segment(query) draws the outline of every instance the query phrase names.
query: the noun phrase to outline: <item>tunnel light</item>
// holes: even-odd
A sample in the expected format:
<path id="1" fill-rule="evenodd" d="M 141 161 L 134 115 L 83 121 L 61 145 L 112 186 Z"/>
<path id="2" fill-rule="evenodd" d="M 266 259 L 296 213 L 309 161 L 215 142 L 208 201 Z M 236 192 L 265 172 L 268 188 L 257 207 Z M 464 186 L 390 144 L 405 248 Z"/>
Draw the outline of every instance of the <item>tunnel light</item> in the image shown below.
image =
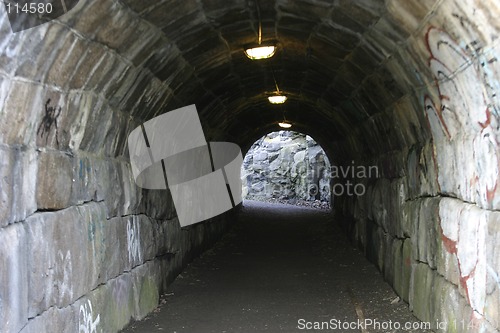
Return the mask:
<path id="1" fill-rule="evenodd" d="M 268 99 L 271 104 L 283 104 L 287 100 L 287 96 L 278 93 L 272 96 L 269 96 Z"/>
<path id="2" fill-rule="evenodd" d="M 292 127 L 292 124 L 289 123 L 285 121 L 281 122 L 277 124 L 282 128 L 283 128 L 287 129 Z"/>
<path id="3" fill-rule="evenodd" d="M 266 59 L 271 57 L 275 54 L 276 50 L 276 46 L 257 46 L 259 47 L 249 48 L 244 51 L 246 56 L 250 59 L 255 60 Z"/>

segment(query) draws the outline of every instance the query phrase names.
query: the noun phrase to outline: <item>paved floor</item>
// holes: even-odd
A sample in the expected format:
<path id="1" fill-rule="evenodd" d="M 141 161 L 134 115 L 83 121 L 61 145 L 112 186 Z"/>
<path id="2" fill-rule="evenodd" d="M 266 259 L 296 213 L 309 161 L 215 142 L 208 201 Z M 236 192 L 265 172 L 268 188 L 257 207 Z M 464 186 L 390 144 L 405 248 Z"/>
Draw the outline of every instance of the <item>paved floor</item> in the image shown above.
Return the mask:
<path id="1" fill-rule="evenodd" d="M 249 201 L 245 201 L 241 214 L 234 228 L 211 250 L 195 261 L 175 280 L 158 310 L 141 322 L 134 323 L 123 332 L 187 332 L 191 333 L 230 332 L 431 332 L 421 329 L 405 329 L 405 325 L 420 325 L 403 302 L 396 302 L 397 297 L 372 264 L 366 261 L 360 252 L 353 248 L 348 241 L 332 222 L 329 214 L 323 211 L 286 205 L 275 205 Z"/>

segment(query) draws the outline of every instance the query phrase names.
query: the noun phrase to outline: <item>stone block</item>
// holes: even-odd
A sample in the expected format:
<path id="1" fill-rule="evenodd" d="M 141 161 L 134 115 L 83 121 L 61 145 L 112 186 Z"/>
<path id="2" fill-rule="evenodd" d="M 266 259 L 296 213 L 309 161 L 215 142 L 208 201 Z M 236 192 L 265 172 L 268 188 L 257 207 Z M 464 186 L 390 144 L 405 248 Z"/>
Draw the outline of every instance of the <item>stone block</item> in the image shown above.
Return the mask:
<path id="1" fill-rule="evenodd" d="M 457 251 L 459 232 L 459 227 L 460 213 L 464 207 L 464 203 L 458 200 L 450 198 L 443 198 L 440 203 L 439 208 L 440 226 L 439 224 L 440 236 L 439 249 L 437 259 L 437 271 L 449 281 L 457 286 L 460 286 L 460 273 L 459 264 L 457 256 Z"/>
<path id="2" fill-rule="evenodd" d="M 69 305 L 74 300 L 76 289 L 73 285 L 79 280 L 85 277 L 76 275 L 75 263 L 78 259 L 84 248 L 81 243 L 81 237 L 76 237 L 82 232 L 75 232 L 74 224 L 78 219 L 77 211 L 74 207 L 57 213 L 47 213 L 32 215 L 25 223 L 29 249 L 29 277 L 28 281 L 29 313 L 30 318 L 40 315 L 49 308 L 55 305 L 62 307 Z"/>
<path id="3" fill-rule="evenodd" d="M 72 191 L 71 197 L 73 202 L 77 204 L 82 204 L 96 199 L 96 179 L 94 161 L 94 157 L 79 152 L 72 160 L 74 173 Z"/>
<path id="4" fill-rule="evenodd" d="M 36 138 L 39 125 L 37 121 L 44 112 L 44 106 L 46 101 L 43 99 L 45 94 L 45 88 L 25 82 L 19 81 L 8 83 L 4 81 L 2 88 L 7 89 L 8 93 L 5 98 L 4 104 L 0 114 L 2 120 L 0 123 L 0 134 L 1 132 L 0 142 L 9 145 L 33 145 Z M 46 135 L 54 134 L 52 132 Z"/>
<path id="5" fill-rule="evenodd" d="M 72 307 L 67 307 L 60 309 L 55 307 L 51 307 L 40 315 L 29 320 L 27 324 L 19 333 L 31 333 L 48 332 L 69 333 L 80 332 L 78 326 L 75 332 L 75 326 L 77 313 L 75 313 Z"/>
<path id="6" fill-rule="evenodd" d="M 17 148 L 12 148 L 0 146 L 0 227 L 6 226 L 10 223 L 24 220 L 29 215 L 37 210 L 35 196 L 37 166 L 36 160 L 37 156 L 36 151 Z"/>
<path id="7" fill-rule="evenodd" d="M 101 318 L 100 326 L 103 332 L 117 332 L 124 328 L 130 321 L 134 312 L 134 295 L 133 274 L 127 273 L 117 277 L 116 279 L 111 280 L 98 289 L 103 289 L 103 296 L 100 301 L 99 306 L 101 308 L 100 313 Z"/>
<path id="8" fill-rule="evenodd" d="M 81 137 L 80 149 L 98 154 L 104 150 L 106 140 L 106 136 L 110 129 L 110 128 L 114 126 L 111 122 L 113 110 L 107 105 L 105 101 L 98 99 L 94 105 L 87 119 L 86 125 L 84 127 L 85 131 L 82 138 Z"/>
<path id="9" fill-rule="evenodd" d="M 71 195 L 73 183 L 73 161 L 68 155 L 58 152 L 42 152 L 39 156 L 38 160 L 37 181 L 37 190 L 36 194 L 37 206 L 39 210 L 56 210 L 65 208 L 71 205 Z"/>
<path id="10" fill-rule="evenodd" d="M 73 91 L 68 93 L 66 100 L 66 104 L 64 112 L 63 111 L 58 119 L 59 135 L 59 142 L 61 147 L 66 147 L 73 151 L 77 151 L 86 147 L 81 147 L 89 117 L 92 112 L 96 112 L 95 107 L 96 106 L 98 97 L 90 93 L 83 93 L 79 91 Z"/>
<path id="11" fill-rule="evenodd" d="M 435 276 L 429 266 L 422 263 L 417 263 L 414 267 L 411 279 L 411 284 L 409 297 L 410 311 L 411 309 L 420 320 L 430 322 L 433 317 L 431 310 L 431 305 L 433 286 Z"/>
<path id="12" fill-rule="evenodd" d="M 68 89 L 71 78 L 77 67 L 82 55 L 88 47 L 88 41 L 75 34 L 68 34 L 62 41 L 64 43 L 57 48 L 64 52 L 59 52 L 51 62 L 51 66 L 47 74 L 46 81 L 48 83 L 63 88 Z"/>
<path id="13" fill-rule="evenodd" d="M 385 179 L 379 179 L 376 183 L 373 191 L 372 212 L 375 222 L 382 227 L 385 232 L 388 232 L 389 228 L 389 223 L 388 216 L 389 218 L 390 197 L 386 194 L 390 192 L 390 184 L 389 180 Z"/>
<path id="14" fill-rule="evenodd" d="M 393 19 L 393 20 L 397 22 L 404 27 L 405 31 L 410 32 L 410 33 L 416 30 L 420 25 L 422 20 L 429 12 L 436 1 L 434 0 L 426 0 L 415 2 L 410 2 L 402 0 L 392 0 L 387 3 L 388 11 Z"/>
<path id="15" fill-rule="evenodd" d="M 449 281 L 458 286 L 459 292 L 474 311 L 489 318 L 496 318 L 498 311 L 498 294 L 494 291 L 500 287 L 497 277 L 498 264 L 494 255 L 498 252 L 495 248 L 496 231 L 491 222 L 498 218 L 496 213 L 482 210 L 476 206 L 468 204 L 456 199 L 443 199 L 440 208 L 441 231 L 440 254 L 438 258 L 438 271 Z M 492 310 L 495 314 L 490 314 L 489 305 Z"/>
<path id="16" fill-rule="evenodd" d="M 177 219 L 165 220 L 158 220 L 152 219 L 151 221 L 153 229 L 154 229 L 153 233 L 155 240 L 154 240 L 156 256 L 161 256 L 169 254 L 175 254 L 179 252 L 178 243 L 178 239 L 180 235 L 181 230 L 179 222 Z"/>
<path id="17" fill-rule="evenodd" d="M 91 90 L 100 91 L 104 85 L 108 83 L 105 79 L 109 78 L 112 74 L 113 69 L 118 69 L 114 66 L 120 66 L 127 67 L 124 63 L 118 59 L 116 55 L 110 52 L 108 52 L 103 54 L 103 56 L 98 63 L 94 64 L 94 72 L 90 73 L 87 81 L 85 85 L 84 90 Z"/>
<path id="18" fill-rule="evenodd" d="M 70 90 L 82 89 L 89 80 L 92 75 L 94 74 L 94 70 L 99 66 L 101 61 L 106 57 L 107 50 L 98 43 L 88 42 L 87 41 L 85 50 L 82 56 L 77 57 L 79 61 L 76 67 L 73 71 L 72 76 L 67 84 Z"/>
<path id="19" fill-rule="evenodd" d="M 358 208 L 359 206 L 359 200 L 354 201 L 354 214 L 353 218 L 355 222 L 354 225 L 354 237 L 358 243 L 361 248 L 367 249 L 367 237 L 368 237 L 367 233 L 369 228 L 367 225 L 367 219 L 362 215 L 362 211 Z M 371 238 L 371 233 L 370 236 Z"/>
<path id="20" fill-rule="evenodd" d="M 472 309 L 482 314 L 484 311 L 486 292 L 487 266 L 486 257 L 486 240 L 488 212 L 480 209 L 474 205 L 466 204 L 461 212 L 460 217 L 457 250 L 457 255 L 460 271 L 460 286 L 464 288 L 464 295 L 468 300 Z"/>
<path id="21" fill-rule="evenodd" d="M 0 51 L 0 67 L 9 75 L 13 73 L 19 60 L 19 55 L 23 44 L 29 44 L 25 43 L 26 35 L 20 34 L 12 33 L 11 27 L 7 15 L 2 15 L 0 26 L 0 33 L 2 37 L 2 47 Z"/>
<path id="22" fill-rule="evenodd" d="M 115 65 L 120 68 L 121 72 L 110 73 L 109 81 L 105 83 L 102 89 L 102 94 L 109 103 L 109 107 L 114 108 L 119 108 L 122 101 L 127 97 L 129 93 L 139 93 L 133 89 L 138 87 L 134 84 L 138 81 L 145 80 L 147 73 L 142 73 L 136 68 L 132 67 L 127 64 L 123 64 L 118 61 Z"/>
<path id="23" fill-rule="evenodd" d="M 49 148 L 55 150 L 66 151 L 68 150 L 67 146 L 63 145 L 65 142 L 60 141 L 61 135 L 65 133 L 67 129 L 62 126 L 61 122 L 68 113 L 67 100 L 67 95 L 64 93 L 55 89 L 45 89 L 41 97 L 40 106 L 36 105 L 34 107 L 38 110 L 38 116 L 35 137 L 36 146 Z"/>
<path id="24" fill-rule="evenodd" d="M 125 271 L 130 270 L 127 246 L 127 232 L 126 227 L 128 218 L 122 217 L 116 217 L 108 220 L 103 224 L 103 243 L 106 244 L 103 255 L 103 261 L 104 263 L 101 278 L 105 282 L 120 275 Z"/>
<path id="25" fill-rule="evenodd" d="M 375 252 L 376 263 L 380 271 L 383 271 L 385 263 L 385 258 L 387 242 L 386 241 L 387 234 L 383 231 L 384 230 L 380 227 L 376 229 L 375 238 L 375 244 L 377 244 L 376 254 Z"/>
<path id="26" fill-rule="evenodd" d="M 122 130 L 118 132 L 114 138 L 113 137 L 112 149 L 109 149 L 109 156 L 113 158 L 122 158 L 128 160 L 130 159 L 128 144 L 128 136 L 132 130 L 140 126 L 140 122 L 137 121 L 137 119 L 131 119 L 129 115 L 122 112 L 117 112 L 120 124 Z M 143 109 L 148 108 L 145 106 L 138 106 L 137 109 Z M 156 111 L 153 115 L 157 115 Z"/>
<path id="27" fill-rule="evenodd" d="M 134 319 L 139 320 L 143 318 L 158 306 L 159 300 L 159 287 L 157 269 L 154 263 L 150 262 L 138 267 L 132 271 L 134 302 L 135 309 L 133 315 Z"/>
<path id="28" fill-rule="evenodd" d="M 132 274 L 127 273 L 120 276 L 107 282 L 78 300 L 71 306 L 76 317 L 72 324 L 73 328 L 73 332 L 118 332 L 129 322 L 135 310 L 134 305 L 134 280 Z"/>
<path id="29" fill-rule="evenodd" d="M 414 263 L 412 255 L 412 243 L 410 239 L 405 239 L 403 242 L 402 256 L 401 279 L 400 295 L 405 302 L 409 302 L 410 285 L 411 281 L 412 269 Z"/>
<path id="30" fill-rule="evenodd" d="M 423 147 L 416 148 L 409 150 L 406 165 L 408 197 L 411 198 L 417 198 L 423 196 L 434 196 L 439 192 L 439 188 L 437 172 L 437 167 L 434 158 L 434 150 L 432 145 L 427 144 Z"/>
<path id="31" fill-rule="evenodd" d="M 404 244 L 403 240 L 398 239 L 394 239 L 391 247 L 392 257 L 393 277 L 393 281 L 392 285 L 397 293 L 402 297 L 404 288 L 404 284 L 403 275 L 405 267 L 404 265 L 403 248 L 403 244 Z"/>
<path id="32" fill-rule="evenodd" d="M 93 167 L 93 171 L 96 184 L 95 185 L 95 200 L 99 202 L 107 199 L 107 194 L 108 194 L 107 190 L 109 183 L 108 173 L 109 171 L 109 161 L 104 159 L 97 158 L 92 160 Z M 110 193 L 113 194 L 113 192 Z"/>
<path id="33" fill-rule="evenodd" d="M 4 147 L 0 147 L 0 228 L 8 225 L 11 220 L 13 214 L 14 196 L 14 188 L 16 181 L 14 175 L 15 157 L 11 149 Z"/>
<path id="34" fill-rule="evenodd" d="M 119 149 L 118 144 L 121 143 L 117 140 L 121 137 L 120 135 L 123 130 L 126 129 L 128 118 L 131 116 L 122 112 L 115 111 L 110 110 L 110 119 L 109 121 L 111 125 L 104 134 L 103 142 L 105 145 L 102 150 L 103 154 L 106 156 L 114 157 L 118 155 L 117 152 Z M 125 107 L 122 109 L 127 110 L 132 108 Z"/>
<path id="35" fill-rule="evenodd" d="M 418 223 L 419 209 L 419 202 L 414 200 L 404 202 L 402 209 L 402 218 L 400 223 L 401 227 L 401 231 L 404 237 L 413 237 L 414 233 L 415 224 Z"/>
<path id="36" fill-rule="evenodd" d="M 26 325 L 28 318 L 28 257 L 29 255 L 26 234 L 22 225 L 18 223 L 4 228 L 0 228 L 0 320 L 3 332 L 18 332 Z"/>
<path id="37" fill-rule="evenodd" d="M 25 224 L 29 247 L 29 272 L 28 281 L 29 317 L 35 317 L 54 305 L 60 308 L 67 306 L 103 282 L 105 261 L 106 255 L 106 245 L 103 225 L 106 221 L 105 210 L 102 204 L 91 203 L 84 206 L 69 208 L 55 213 L 49 212 L 34 215 L 27 219 Z"/>
<path id="38" fill-rule="evenodd" d="M 465 304 L 464 300 L 460 295 L 457 289 L 457 287 L 451 284 L 440 276 L 436 276 L 432 296 L 432 318 L 433 328 L 439 331 L 450 332 L 459 332 L 463 331 L 460 321 L 464 318 L 461 317 L 463 308 Z"/>
<path id="39" fill-rule="evenodd" d="M 129 71 L 129 76 L 127 80 L 134 80 L 129 82 L 127 81 L 123 86 L 119 88 L 113 96 L 113 101 L 112 106 L 119 110 L 130 110 L 130 113 L 126 114 L 139 117 L 143 117 L 147 114 L 152 116 L 157 115 L 150 110 L 145 114 L 143 110 L 137 109 L 140 107 L 147 107 L 144 102 L 144 100 L 148 100 L 150 104 L 148 108 L 153 107 L 154 103 L 153 96 L 156 91 L 161 91 L 164 87 L 160 81 L 149 73 L 145 71 L 141 72 L 133 71 Z M 132 75 L 138 75 L 135 77 Z"/>
<path id="40" fill-rule="evenodd" d="M 98 201 L 104 201 L 107 208 L 107 218 L 115 217 L 120 215 L 120 209 L 123 203 L 122 178 L 120 162 L 113 160 L 106 160 L 96 159 L 94 162 L 94 170 L 96 181 L 96 196 Z"/>
<path id="41" fill-rule="evenodd" d="M 79 299 L 71 305 L 72 311 L 76 314 L 74 320 L 71 324 L 73 332 L 82 332 L 86 333 L 103 332 L 107 332 L 102 328 L 107 325 L 114 325 L 111 322 L 107 323 L 102 316 L 103 306 L 107 297 L 109 297 L 106 286 L 102 286 L 85 296 Z"/>
<path id="42" fill-rule="evenodd" d="M 411 237 L 414 245 L 413 251 L 415 259 L 421 262 L 425 262 L 432 268 L 436 268 L 436 256 L 438 252 L 438 244 L 440 235 L 439 228 L 439 216 L 438 211 L 439 203 L 439 199 L 429 198 L 431 199 L 425 199 L 419 200 L 419 208 L 418 219 L 415 224 L 414 228 L 414 232 Z"/>
<path id="43" fill-rule="evenodd" d="M 491 127 L 487 127 L 478 133 L 473 140 L 473 148 L 476 176 L 470 173 L 469 177 L 475 180 L 475 184 L 471 186 L 471 191 L 475 196 L 475 200 L 479 206 L 488 209 L 500 209 L 500 188 L 499 184 L 500 164 L 500 146 L 499 144 L 500 136 L 496 130 Z"/>
<path id="44" fill-rule="evenodd" d="M 403 207 L 405 200 L 403 192 L 403 185 L 401 179 L 397 179 L 390 182 L 390 192 L 388 192 L 389 207 L 388 214 L 388 230 L 390 234 L 394 237 L 403 237 L 404 233 L 402 230 L 403 211 Z"/>
<path id="45" fill-rule="evenodd" d="M 36 30 L 32 30 L 29 36 L 29 43 L 22 43 L 22 48 L 18 54 L 22 54 L 24 56 L 19 57 L 15 74 L 19 77 L 32 80 L 35 82 L 45 82 L 47 73 L 52 64 L 51 61 L 57 56 L 59 48 L 59 44 L 61 40 L 65 40 L 71 32 L 65 26 L 58 24 L 45 24 L 38 26 Z"/>
<path id="46" fill-rule="evenodd" d="M 124 328 L 127 323 L 133 318 L 138 320 L 143 318 L 158 306 L 159 298 L 159 292 L 162 280 L 166 280 L 165 275 L 166 271 L 159 266 L 166 267 L 155 260 L 144 265 L 138 266 L 128 273 L 123 274 L 114 279 L 109 280 L 71 305 L 71 310 L 75 315 L 69 326 L 73 328 L 70 332 L 117 332 Z"/>
<path id="47" fill-rule="evenodd" d="M 107 46 L 111 49 L 117 50 L 121 53 L 119 49 L 121 47 L 125 44 L 129 44 L 127 39 L 133 35 L 140 33 L 144 34 L 143 38 L 147 37 L 147 33 L 151 33 L 151 27 L 146 25 L 146 23 L 141 21 L 139 17 L 133 15 L 130 11 L 120 10 L 113 5 L 112 11 L 114 16 L 113 25 L 107 26 L 101 26 L 96 35 L 96 41 Z M 136 38 L 140 39 L 141 34 Z"/>
<path id="48" fill-rule="evenodd" d="M 144 215 L 128 217 L 126 226 L 127 236 L 127 251 L 129 260 L 129 264 L 131 268 L 141 265 L 145 262 L 153 259 L 156 255 L 156 249 L 154 229 L 152 224 L 150 218 Z"/>
<path id="49" fill-rule="evenodd" d="M 111 242 L 116 235 L 110 235 L 105 233 L 105 226 L 108 222 L 106 215 L 105 204 L 92 202 L 81 206 L 77 206 L 79 217 L 75 222 L 77 230 L 82 230 L 85 234 L 82 240 L 83 245 L 82 252 L 85 256 L 86 275 L 86 280 L 82 287 L 91 290 L 97 285 L 106 282 L 104 279 L 104 273 L 108 264 L 105 260 L 107 251 L 109 246 L 107 242 Z M 78 269 L 85 269 L 84 265 Z"/>
<path id="50" fill-rule="evenodd" d="M 438 273 L 445 277 L 447 281 L 452 283 L 458 287 L 460 283 L 460 273 L 458 260 L 455 252 L 450 252 L 450 250 L 447 246 L 452 244 L 443 240 L 439 243 L 439 247 L 438 253 L 436 257 L 436 266 Z"/>
<path id="51" fill-rule="evenodd" d="M 119 167 L 121 168 L 122 182 L 122 186 L 123 200 L 122 205 L 120 209 L 121 215 L 125 216 L 139 213 L 139 208 L 142 195 L 142 191 L 136 184 L 132 173 L 131 168 L 129 163 L 120 163 Z"/>

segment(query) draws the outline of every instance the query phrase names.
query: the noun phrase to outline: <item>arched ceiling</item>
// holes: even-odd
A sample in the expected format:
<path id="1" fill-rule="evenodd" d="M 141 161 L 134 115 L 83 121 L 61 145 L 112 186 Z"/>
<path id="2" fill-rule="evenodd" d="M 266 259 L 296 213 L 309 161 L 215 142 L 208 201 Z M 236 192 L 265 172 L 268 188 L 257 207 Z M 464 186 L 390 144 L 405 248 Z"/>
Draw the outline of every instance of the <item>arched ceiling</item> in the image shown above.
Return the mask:
<path id="1" fill-rule="evenodd" d="M 353 1 L 349 0 L 283 0 L 269 1 L 243 0 L 163 1 L 121 0 L 120 2 L 162 31 L 168 44 L 158 48 L 148 58 L 146 64 L 160 80 L 168 82 L 180 104 L 196 104 L 208 127 L 241 144 L 251 144 L 240 138 L 257 138 L 265 132 L 275 129 L 284 111 L 287 118 L 293 121 L 297 129 L 315 135 L 326 131 L 330 140 L 340 139 L 351 132 L 353 128 L 375 114 L 385 110 L 393 102 L 409 92 L 413 77 L 394 77 L 396 71 L 404 71 L 407 66 L 399 51 L 413 31 L 421 26 L 420 21 L 425 19 L 438 1 L 421 1 L 411 4 L 400 1 L 366 0 Z M 262 23 L 263 41 L 277 41 L 278 50 L 274 58 L 252 62 L 243 53 L 244 46 L 257 42 L 259 15 Z M 290 99 L 283 107 L 270 105 L 264 97 L 274 90 L 274 77 L 280 88 L 290 94 Z M 392 15 L 391 10 L 404 12 L 403 17 L 414 23 L 402 24 L 396 20 L 402 15 Z M 172 77 L 173 67 L 180 73 Z"/>
<path id="2" fill-rule="evenodd" d="M 5 115 L 23 103 L 27 114 L 19 114 L 0 125 L 2 143 L 49 147 L 65 150 L 82 150 L 119 156 L 127 153 L 126 136 L 141 123 L 158 115 L 186 105 L 197 104 L 207 140 L 227 140 L 237 143 L 244 149 L 261 136 L 277 129 L 284 112 L 297 131 L 309 134 L 324 146 L 341 153 L 347 151 L 372 155 L 428 142 L 432 136 L 426 99 L 439 107 L 439 80 L 447 80 L 470 66 L 480 66 L 482 55 L 492 67 L 476 75 L 489 75 L 484 84 L 478 79 L 471 91 L 484 90 L 475 95 L 496 99 L 494 48 L 497 43 L 499 5 L 490 0 L 461 2 L 457 0 L 257 0 L 208 0 L 81 0 L 75 8 L 55 21 L 15 34 L 11 34 L 5 12 L 0 25 L 0 62 L 5 85 L 16 82 L 6 98 Z M 44 118 L 43 105 L 49 100 L 63 110 L 60 133 L 42 141 L 36 130 Z M 259 17 L 263 28 L 263 41 L 276 41 L 279 50 L 272 59 L 251 62 L 243 53 L 245 46 L 257 42 Z M 291 98 L 283 107 L 270 105 L 264 97 L 275 89 L 274 79 Z M 449 73 L 444 76 L 434 66 L 437 53 L 450 61 Z M 490 104 L 500 105 L 495 99 Z"/>

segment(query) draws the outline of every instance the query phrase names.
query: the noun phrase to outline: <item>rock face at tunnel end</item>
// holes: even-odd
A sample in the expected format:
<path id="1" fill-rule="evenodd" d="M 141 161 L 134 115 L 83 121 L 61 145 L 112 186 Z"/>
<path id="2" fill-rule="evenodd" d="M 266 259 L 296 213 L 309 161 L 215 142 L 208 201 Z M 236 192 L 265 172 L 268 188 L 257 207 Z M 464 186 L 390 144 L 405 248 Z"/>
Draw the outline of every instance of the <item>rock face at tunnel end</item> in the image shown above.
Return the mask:
<path id="1" fill-rule="evenodd" d="M 294 203 L 298 200 L 311 201 L 317 200 L 330 204 L 330 179 L 331 173 L 329 160 L 321 146 L 309 136 L 291 131 L 280 131 L 268 134 L 255 142 L 245 156 L 242 167 L 242 174 L 243 193 L 246 199 L 255 199 L 259 200 L 276 199 Z"/>

